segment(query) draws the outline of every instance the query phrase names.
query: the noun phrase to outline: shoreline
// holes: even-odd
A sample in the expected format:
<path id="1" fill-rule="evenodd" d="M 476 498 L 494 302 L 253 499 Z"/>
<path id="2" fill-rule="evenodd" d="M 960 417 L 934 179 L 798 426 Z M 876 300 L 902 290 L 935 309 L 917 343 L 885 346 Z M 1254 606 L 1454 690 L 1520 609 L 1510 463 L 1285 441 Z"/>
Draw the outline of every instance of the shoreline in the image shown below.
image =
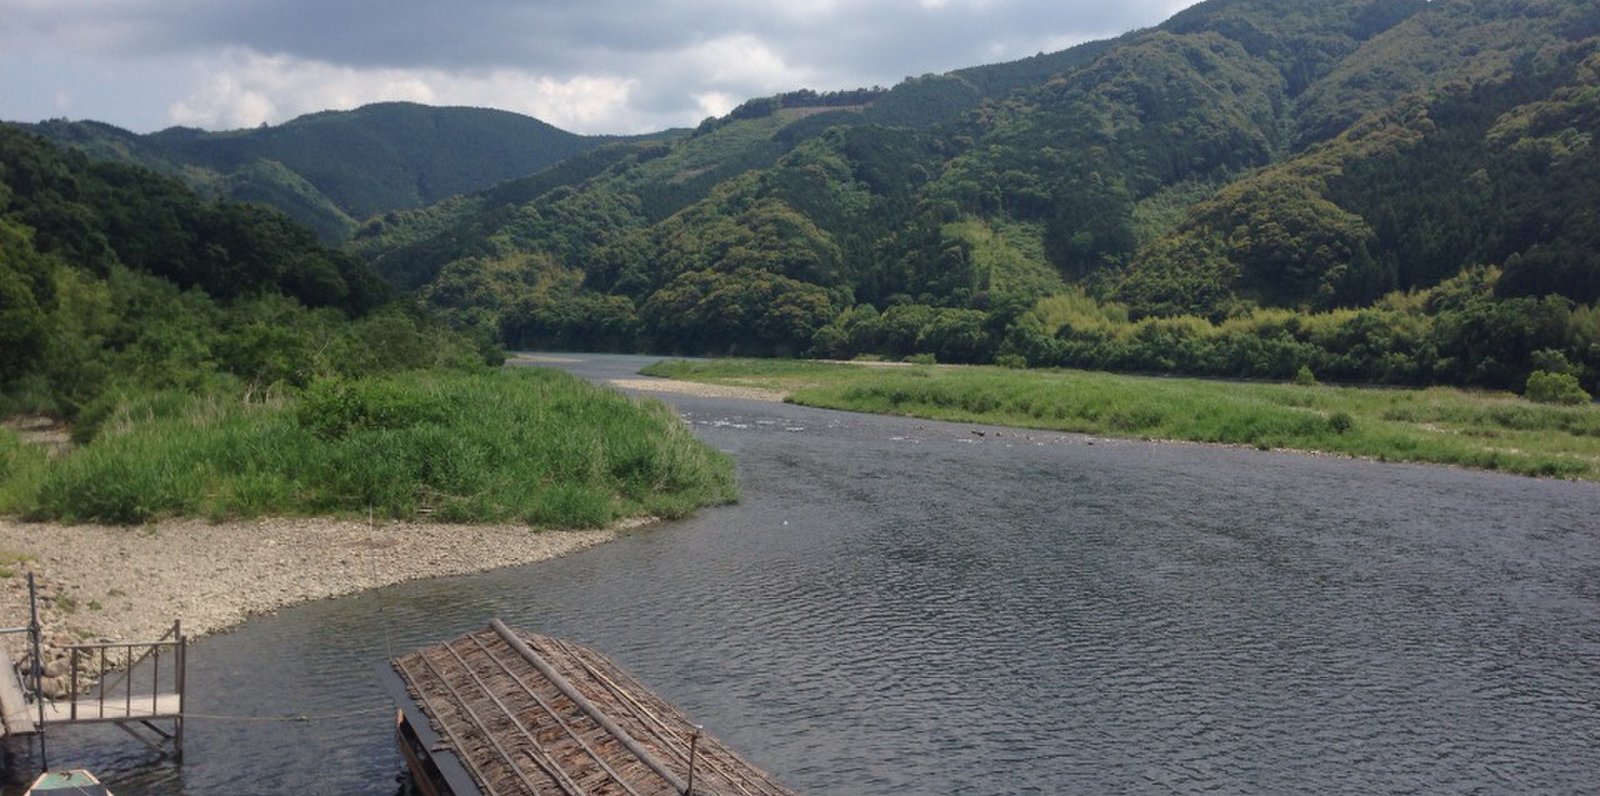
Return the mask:
<path id="1" fill-rule="evenodd" d="M 976 420 L 941 420 L 914 414 L 880 413 L 796 403 L 796 406 L 887 417 L 896 417 L 954 424 L 1006 429 L 1023 438 L 1032 439 L 1032 434 L 1050 434 L 1082 440 L 1091 447 L 1097 443 L 1179 445 L 1278 453 L 1379 462 L 1385 461 L 1375 457 L 1320 450 L 1280 447 L 1264 448 L 1244 443 L 1209 442 L 1171 438 L 1114 435 L 1103 433 L 1063 430 Z M 691 381 L 661 377 L 636 379 L 613 379 L 606 383 L 614 387 L 661 394 L 677 394 L 698 397 L 727 398 L 779 403 L 789 403 L 792 393 L 782 390 Z M 857 362 L 842 360 L 820 360 L 840 364 L 895 367 L 906 363 Z M 1474 469 L 1455 465 L 1434 464 L 1433 466 L 1454 466 L 1460 469 Z"/>
<path id="2" fill-rule="evenodd" d="M 900 389 L 898 382 L 819 369 L 810 360 L 730 360 L 663 362 L 667 366 L 645 368 L 662 379 L 693 380 L 703 384 L 733 383 L 774 392 L 790 403 L 816 408 L 1118 440 L 1250 450 L 1384 463 L 1422 465 L 1559 481 L 1600 483 L 1600 447 L 1593 442 L 1591 408 L 1542 405 L 1509 394 L 1474 392 L 1451 388 L 1405 389 L 1281 385 L 1186 377 L 1155 380 L 1145 376 L 1059 370 L 1010 372 L 984 366 L 932 365 L 951 377 L 911 391 L 935 391 L 936 397 L 910 400 L 885 409 L 872 389 Z M 1075 403 L 1054 398 L 1046 388 L 1060 387 L 1069 377 L 1090 388 L 1090 397 Z M 1110 422 L 1129 409 L 1154 415 L 1153 420 L 1124 425 Z M 1033 392 L 1030 408 L 1007 409 L 1012 392 Z M 1075 429 L 1061 428 L 1063 414 L 1088 421 Z M 821 399 L 795 400 L 809 388 L 819 388 Z M 1166 422 L 1166 418 L 1191 415 L 1205 422 Z M 1286 399 L 1283 389 L 1302 391 Z M 974 394 L 980 408 L 967 408 Z M 1307 415 L 1320 422 L 1302 423 Z M 1047 422 L 1052 409 L 1057 423 Z"/>
<path id="3" fill-rule="evenodd" d="M 525 525 L 469 525 L 281 517 L 213 523 L 202 519 L 172 519 L 144 526 L 65 525 L 0 518 L 0 626 L 22 626 L 28 624 L 27 572 L 34 573 L 38 589 L 48 693 L 54 685 L 65 691 L 58 661 L 62 645 L 101 641 L 155 640 L 180 619 L 185 636 L 191 640 L 235 627 L 253 617 L 316 600 L 343 596 L 408 581 L 476 573 L 548 560 L 612 541 L 624 531 L 651 523 L 654 518 L 628 520 L 597 530 L 538 530 Z M 26 655 L 24 636 L 10 635 L 2 643 L 13 662 Z"/>
<path id="4" fill-rule="evenodd" d="M 716 384 L 663 378 L 639 378 L 634 379 L 611 379 L 605 384 L 620 390 L 632 390 L 649 393 L 686 395 L 695 397 L 722 398 L 777 403 L 788 401 L 789 392 L 764 388 Z"/>

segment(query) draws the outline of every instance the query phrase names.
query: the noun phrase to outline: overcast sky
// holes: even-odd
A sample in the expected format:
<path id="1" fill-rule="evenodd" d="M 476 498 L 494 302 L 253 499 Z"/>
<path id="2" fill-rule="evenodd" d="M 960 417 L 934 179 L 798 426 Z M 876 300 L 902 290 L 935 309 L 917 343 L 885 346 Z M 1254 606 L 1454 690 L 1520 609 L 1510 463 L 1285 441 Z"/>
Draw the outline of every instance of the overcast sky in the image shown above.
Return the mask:
<path id="1" fill-rule="evenodd" d="M 905 77 L 1024 57 L 1158 23 L 1193 0 L 495 0 L 0 0 L 0 120 L 31 121 L 57 117 L 101 120 L 143 133 L 175 125 L 227 129 L 282 122 L 300 114 L 388 100 L 502 108 L 534 116 L 577 133 L 630 133 L 693 125 L 746 99 L 804 87 L 821 91 L 897 83 Z"/>

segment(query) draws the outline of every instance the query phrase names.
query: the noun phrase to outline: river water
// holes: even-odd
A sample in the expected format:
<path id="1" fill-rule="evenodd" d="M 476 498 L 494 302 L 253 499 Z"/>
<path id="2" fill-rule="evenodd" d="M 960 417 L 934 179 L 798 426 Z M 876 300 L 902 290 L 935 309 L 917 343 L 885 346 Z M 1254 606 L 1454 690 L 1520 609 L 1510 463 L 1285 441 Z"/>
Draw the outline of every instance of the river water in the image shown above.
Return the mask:
<path id="1" fill-rule="evenodd" d="M 736 457 L 745 499 L 561 560 L 485 574 L 409 584 L 294 608 L 195 644 L 189 657 L 192 711 L 182 764 L 161 763 L 116 731 L 70 730 L 50 739 L 51 762 L 96 767 L 119 794 L 395 794 L 400 763 L 391 741 L 392 707 L 373 673 L 389 654 L 482 627 L 491 619 L 589 644 L 612 657 L 754 762 L 806 794 L 1265 793 L 1594 793 L 1600 761 L 1600 487 L 1437 468 L 1198 446 L 1130 442 L 841 413 L 745 401 L 667 396 L 704 440 Z M 628 377 L 649 358 L 588 357 L 564 367 L 593 379 Z"/>

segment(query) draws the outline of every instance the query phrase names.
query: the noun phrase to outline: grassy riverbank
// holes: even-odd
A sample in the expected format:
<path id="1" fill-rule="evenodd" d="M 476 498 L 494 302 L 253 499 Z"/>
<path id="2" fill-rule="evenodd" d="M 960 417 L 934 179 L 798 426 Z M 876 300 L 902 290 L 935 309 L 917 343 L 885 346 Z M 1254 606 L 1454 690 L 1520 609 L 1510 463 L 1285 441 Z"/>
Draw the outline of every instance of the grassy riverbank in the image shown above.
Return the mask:
<path id="1" fill-rule="evenodd" d="M 544 527 L 598 527 L 632 515 L 681 516 L 701 506 L 731 501 L 736 495 L 730 460 L 695 439 L 664 405 L 633 400 L 559 372 L 534 368 L 484 373 L 420 372 L 388 377 L 320 382 L 292 398 L 248 405 L 234 396 L 149 393 L 122 402 L 89 444 L 53 461 L 9 434 L 0 438 L 0 513 L 70 522 L 134 523 L 172 516 L 238 517 L 375 514 L 380 517 L 448 522 L 525 522 Z"/>
<path id="2" fill-rule="evenodd" d="M 1073 371 L 936 366 L 882 367 L 784 360 L 719 360 L 700 362 L 664 362 L 645 369 L 646 374 L 702 382 L 784 390 L 794 403 L 837 409 L 1125 437 L 1178 440 L 1324 452 L 1383 460 L 1448 464 L 1540 476 L 1600 480 L 1600 406 L 1540 406 L 1511 395 L 1440 388 L 1409 390 L 1228 382 Z"/>

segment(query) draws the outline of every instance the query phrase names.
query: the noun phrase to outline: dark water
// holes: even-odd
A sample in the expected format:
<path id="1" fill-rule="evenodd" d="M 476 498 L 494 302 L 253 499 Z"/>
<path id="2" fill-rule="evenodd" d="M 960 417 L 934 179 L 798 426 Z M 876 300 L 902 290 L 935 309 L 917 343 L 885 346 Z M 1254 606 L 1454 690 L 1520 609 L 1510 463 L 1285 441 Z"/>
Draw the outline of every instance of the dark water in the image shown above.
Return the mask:
<path id="1" fill-rule="evenodd" d="M 1271 793 L 1595 793 L 1600 763 L 1600 487 L 1459 471 L 1191 446 L 1120 442 L 846 414 L 728 400 L 672 398 L 705 440 L 737 457 L 745 501 L 562 560 L 489 574 L 411 584 L 292 609 L 196 644 L 191 654 L 191 707 L 201 714 L 255 718 L 191 718 L 186 762 L 162 765 L 116 731 L 63 733 L 51 741 L 51 761 L 99 768 L 119 794 L 394 793 L 400 764 L 389 737 L 392 710 L 372 671 L 389 653 L 482 627 L 491 618 L 588 643 L 607 653 L 745 754 L 803 792 L 821 794 Z M 646 359 L 597 358 L 573 369 L 594 377 L 625 376 Z"/>

